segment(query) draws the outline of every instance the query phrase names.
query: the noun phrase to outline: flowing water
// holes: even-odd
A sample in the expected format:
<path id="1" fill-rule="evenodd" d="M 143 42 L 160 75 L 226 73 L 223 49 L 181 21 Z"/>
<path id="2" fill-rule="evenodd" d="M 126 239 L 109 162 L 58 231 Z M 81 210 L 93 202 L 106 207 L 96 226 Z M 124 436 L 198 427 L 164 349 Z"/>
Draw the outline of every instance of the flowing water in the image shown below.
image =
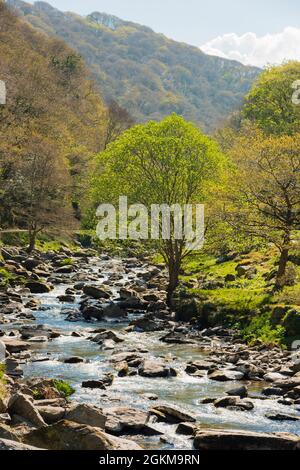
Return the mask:
<path id="1" fill-rule="evenodd" d="M 62 304 L 56 297 L 65 293 L 65 289 L 72 286 L 71 280 L 54 288 L 50 293 L 35 296 L 41 300 L 41 308 L 34 313 L 36 323 L 60 330 L 63 336 L 45 343 L 32 343 L 34 353 L 30 361 L 22 364 L 25 377 L 42 377 L 57 378 L 69 381 L 76 391 L 72 398 L 76 401 L 93 404 L 103 408 L 117 406 L 130 406 L 147 410 L 153 405 L 160 403 L 175 405 L 192 414 L 203 427 L 228 428 L 267 432 L 292 432 L 300 435 L 300 425 L 296 422 L 272 422 L 264 416 L 268 412 L 290 413 L 291 408 L 278 404 L 276 400 L 254 400 L 255 407 L 253 411 L 246 412 L 217 409 L 212 405 L 200 404 L 203 397 L 224 397 L 226 390 L 241 384 L 236 382 L 222 383 L 212 381 L 207 378 L 198 378 L 187 375 L 184 371 L 187 362 L 191 360 L 204 359 L 204 355 L 197 346 L 165 344 L 159 340 L 163 333 L 129 333 L 125 335 L 125 342 L 117 345 L 115 350 L 102 351 L 99 345 L 87 339 L 89 332 L 96 328 L 104 327 L 118 332 L 128 325 L 129 319 L 125 323 L 109 322 L 68 322 L 62 311 L 75 309 L 76 304 Z M 151 379 L 138 376 L 115 378 L 113 385 L 106 390 L 85 389 L 81 387 L 82 380 L 101 379 L 104 373 L 114 371 L 109 360 L 113 352 L 120 350 L 129 350 L 134 348 L 148 350 L 151 355 L 167 357 L 178 372 L 178 376 L 173 378 L 161 378 Z M 166 439 L 155 437 L 134 436 L 133 439 L 138 442 L 145 448 L 164 448 L 187 449 L 192 447 L 192 441 L 175 433 L 176 426 L 155 423 L 155 426 L 164 431 Z M 103 261 L 94 258 L 89 272 L 101 272 L 103 276 L 98 283 L 108 283 L 111 270 L 121 272 L 124 283 L 135 276 L 138 269 L 129 274 L 122 271 L 121 261 L 117 260 Z M 77 364 L 63 364 L 62 359 L 72 356 L 81 356 L 88 362 Z M 143 395 L 153 393 L 159 397 L 158 401 L 152 402 Z M 84 338 L 70 336 L 73 331 L 87 334 Z M 250 392 L 259 392 L 259 388 L 253 389 L 250 384 Z M 9 326 L 16 329 L 17 323 Z M 260 384 L 260 389 L 266 384 Z M 117 297 L 117 290 L 113 291 Z M 78 304 L 79 297 L 75 300 Z"/>

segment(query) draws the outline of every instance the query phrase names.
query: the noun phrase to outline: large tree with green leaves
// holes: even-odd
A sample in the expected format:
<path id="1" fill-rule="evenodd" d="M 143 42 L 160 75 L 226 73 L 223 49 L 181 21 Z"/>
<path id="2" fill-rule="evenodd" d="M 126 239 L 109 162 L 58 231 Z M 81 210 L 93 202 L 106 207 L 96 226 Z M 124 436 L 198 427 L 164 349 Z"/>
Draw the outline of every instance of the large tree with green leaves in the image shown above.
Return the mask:
<path id="1" fill-rule="evenodd" d="M 259 129 L 246 127 L 237 138 L 230 152 L 233 159 L 236 164 L 236 170 L 232 175 L 230 199 L 235 201 L 228 216 L 230 221 L 234 222 L 240 230 L 271 243 L 277 247 L 280 253 L 276 282 L 276 288 L 282 288 L 286 283 L 286 271 L 290 250 L 295 247 L 299 237 L 300 223 L 300 134 L 293 136 L 272 136 L 266 137 Z"/>
<path id="2" fill-rule="evenodd" d="M 204 135 L 193 125 L 176 115 L 172 115 L 159 122 L 150 122 L 144 125 L 138 125 L 125 132 L 122 136 L 110 145 L 105 152 L 101 153 L 98 158 L 96 173 L 92 181 L 92 192 L 94 201 L 98 204 L 105 202 L 111 202 L 117 204 L 120 195 L 128 196 L 128 203 L 140 203 L 150 209 L 152 204 L 172 206 L 178 204 L 182 207 L 187 204 L 204 203 L 207 193 L 207 187 L 218 175 L 223 161 L 223 157 L 216 143 L 210 138 Z M 169 239 L 165 239 L 161 236 L 154 242 L 157 249 L 163 257 L 169 272 L 168 301 L 171 305 L 172 296 L 178 284 L 181 264 L 183 259 L 189 252 L 184 237 L 177 239 L 174 228 L 176 224 L 173 212 L 171 218 L 171 231 Z"/>
<path id="3" fill-rule="evenodd" d="M 242 112 L 242 117 L 253 121 L 265 134 L 282 135 L 292 135 L 300 131 L 300 115 L 299 92 L 300 66 L 300 62 L 293 61 L 279 66 L 271 67 L 265 70 L 259 77 L 246 98 L 246 102 Z"/>

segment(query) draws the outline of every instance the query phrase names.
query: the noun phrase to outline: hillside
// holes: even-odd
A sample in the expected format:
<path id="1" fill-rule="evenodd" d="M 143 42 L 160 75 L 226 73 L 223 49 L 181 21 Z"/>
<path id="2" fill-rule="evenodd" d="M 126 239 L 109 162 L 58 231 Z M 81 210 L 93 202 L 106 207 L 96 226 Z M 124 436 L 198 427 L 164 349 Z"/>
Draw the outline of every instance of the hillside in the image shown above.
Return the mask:
<path id="1" fill-rule="evenodd" d="M 102 148 L 101 136 L 104 132 L 106 120 L 106 107 L 89 79 L 89 75 L 81 58 L 58 38 L 50 38 L 38 32 L 14 15 L 4 4 L 0 2 L 0 60 L 1 80 L 5 81 L 7 90 L 7 104 L 0 108 L 0 227 L 15 226 L 26 229 L 32 222 L 36 228 L 37 220 L 33 220 L 37 213 L 41 219 L 41 227 L 53 225 L 61 209 L 66 208 L 66 213 L 81 199 L 83 188 L 83 178 L 87 173 L 92 156 Z M 65 213 L 62 220 L 66 224 Z"/>
<path id="2" fill-rule="evenodd" d="M 142 122 L 152 119 L 158 120 L 171 113 L 175 112 L 201 125 L 207 130 L 211 130 L 241 104 L 244 96 L 259 73 L 259 69 L 244 66 L 237 62 L 206 55 L 197 48 L 168 39 L 164 35 L 153 32 L 150 28 L 122 20 L 115 17 L 97 12 L 85 17 L 72 13 L 63 13 L 43 2 L 36 2 L 33 6 L 18 0 L 8 0 L 8 4 L 16 8 L 32 26 L 47 33 L 61 38 L 81 54 L 92 71 L 96 81 L 106 99 L 115 99 L 132 114 L 135 119 Z"/>

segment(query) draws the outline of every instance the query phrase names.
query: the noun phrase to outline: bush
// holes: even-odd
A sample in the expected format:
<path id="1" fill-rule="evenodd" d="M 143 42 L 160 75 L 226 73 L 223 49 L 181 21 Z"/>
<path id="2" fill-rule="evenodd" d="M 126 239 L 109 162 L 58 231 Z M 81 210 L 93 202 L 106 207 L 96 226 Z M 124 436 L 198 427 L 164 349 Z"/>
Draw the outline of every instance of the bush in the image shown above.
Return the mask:
<path id="1" fill-rule="evenodd" d="M 279 325 L 275 326 L 272 325 L 271 320 L 270 313 L 266 313 L 253 318 L 248 326 L 243 329 L 242 332 L 244 339 L 250 344 L 258 340 L 266 344 L 273 345 L 281 345 L 283 342 L 285 334 L 285 328 Z"/>
<path id="2" fill-rule="evenodd" d="M 53 383 L 54 387 L 61 393 L 67 398 L 68 397 L 75 393 L 75 389 L 68 383 L 62 380 L 54 380 Z"/>

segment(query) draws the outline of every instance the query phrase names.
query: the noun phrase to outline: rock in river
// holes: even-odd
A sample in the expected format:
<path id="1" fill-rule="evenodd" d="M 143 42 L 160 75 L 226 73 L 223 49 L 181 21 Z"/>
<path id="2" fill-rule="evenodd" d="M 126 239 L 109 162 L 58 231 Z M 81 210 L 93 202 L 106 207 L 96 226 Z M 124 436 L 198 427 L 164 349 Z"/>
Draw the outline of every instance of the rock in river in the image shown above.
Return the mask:
<path id="1" fill-rule="evenodd" d="M 105 433 L 98 428 L 93 427 L 65 420 L 63 420 L 51 426 L 41 428 L 41 429 L 31 432 L 24 437 L 24 441 L 29 444 L 39 447 L 51 450 L 106 450 L 141 450 L 141 447 L 133 441 L 119 438 Z"/>
<path id="2" fill-rule="evenodd" d="M 198 429 L 195 434 L 194 445 L 195 448 L 201 450 L 265 450 L 295 450 L 299 449 L 300 438 L 298 436 L 285 433 L 279 434 L 271 434 L 246 431 L 230 430 L 206 429 Z"/>

